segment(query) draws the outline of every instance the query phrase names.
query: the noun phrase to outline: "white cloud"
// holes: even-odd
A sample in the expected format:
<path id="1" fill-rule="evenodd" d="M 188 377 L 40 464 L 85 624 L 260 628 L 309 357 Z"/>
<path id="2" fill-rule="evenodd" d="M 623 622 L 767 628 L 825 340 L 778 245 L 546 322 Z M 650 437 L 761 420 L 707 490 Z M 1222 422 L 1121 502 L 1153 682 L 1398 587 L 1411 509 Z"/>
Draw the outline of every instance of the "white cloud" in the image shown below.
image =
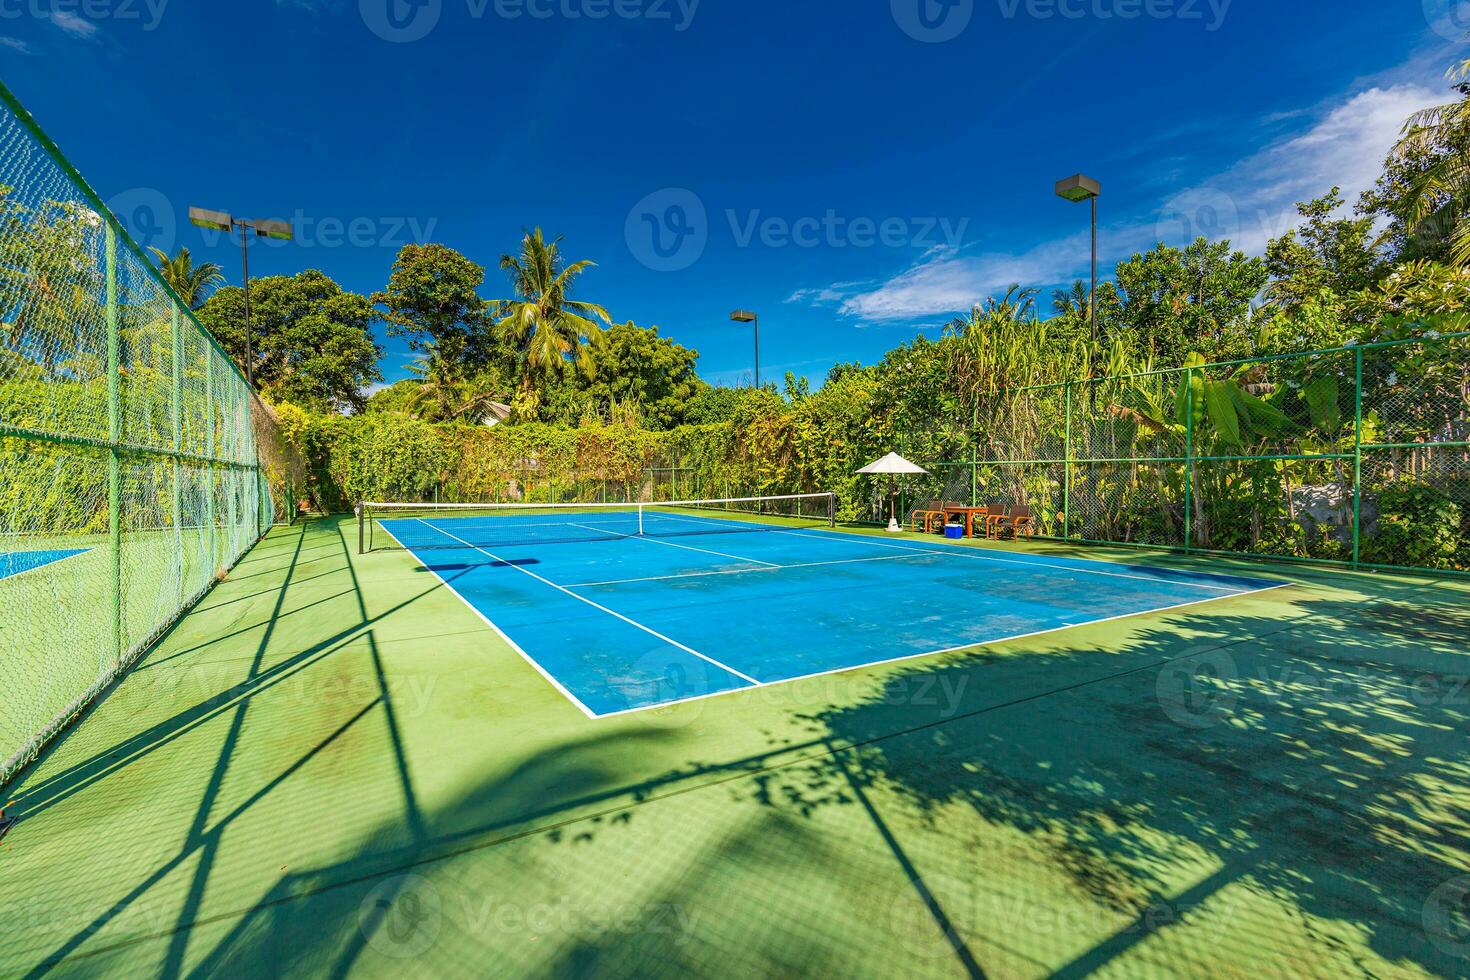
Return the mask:
<path id="1" fill-rule="evenodd" d="M 875 289 L 843 296 L 839 313 L 877 321 L 885 321 L 964 312 L 988 294 L 1002 292 L 1013 283 L 1029 284 L 1056 282 L 1070 275 L 1080 250 L 1087 247 L 1081 235 L 1059 242 L 1049 242 L 1020 254 L 994 253 L 967 257 L 952 248 L 932 253 L 914 266 Z"/>
<path id="2" fill-rule="evenodd" d="M 1399 137 L 1404 121 L 1415 111 L 1447 100 L 1449 94 L 1417 85 L 1403 84 L 1366 90 L 1333 107 L 1305 132 L 1286 138 L 1255 153 L 1205 185 L 1184 192 L 1219 196 L 1234 212 L 1225 228 L 1235 245 L 1250 254 L 1260 254 L 1269 240 L 1296 224 L 1295 202 L 1316 198 L 1335 185 L 1342 188 L 1344 200 L 1350 203 L 1375 184 L 1388 152 Z"/>
<path id="3" fill-rule="evenodd" d="M 5 37 L 0 37 L 0 47 L 15 51 L 22 54 L 32 54 L 33 52 L 27 43 L 20 39 Z"/>
<path id="4" fill-rule="evenodd" d="M 1418 109 L 1448 100 L 1450 94 L 1411 83 L 1381 83 L 1352 94 L 1323 110 L 1275 112 L 1263 120 L 1263 126 L 1297 118 L 1310 125 L 1255 151 L 1203 183 L 1163 189 L 1157 212 L 1105 226 L 1100 242 L 1103 269 L 1134 252 L 1145 250 L 1160 241 L 1182 246 L 1202 234 L 1213 239 L 1227 238 L 1245 253 L 1261 254 L 1269 240 L 1297 224 L 1296 202 L 1312 199 L 1339 185 L 1348 204 L 1374 184 L 1406 118 Z M 987 296 L 1002 293 L 1013 283 L 1044 286 L 1062 284 L 1086 273 L 1087 244 L 1083 233 L 1043 242 L 1023 252 L 967 255 L 956 249 L 933 250 L 905 271 L 874 287 L 855 289 L 851 283 L 797 291 L 790 300 L 837 306 L 841 314 L 876 321 L 905 321 L 922 317 L 962 313 Z"/>
<path id="5" fill-rule="evenodd" d="M 53 24 L 72 37 L 85 40 L 94 36 L 98 30 L 97 25 L 67 10 L 53 9 L 48 16 Z"/>

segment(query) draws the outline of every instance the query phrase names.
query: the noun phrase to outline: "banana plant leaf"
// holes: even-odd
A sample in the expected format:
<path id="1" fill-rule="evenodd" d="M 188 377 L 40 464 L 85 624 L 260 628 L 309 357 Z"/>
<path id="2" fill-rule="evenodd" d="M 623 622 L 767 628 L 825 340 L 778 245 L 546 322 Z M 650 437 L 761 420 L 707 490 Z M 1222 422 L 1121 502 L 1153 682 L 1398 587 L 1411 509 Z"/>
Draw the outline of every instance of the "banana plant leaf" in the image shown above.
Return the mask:
<path id="1" fill-rule="evenodd" d="M 1314 427 L 1328 436 L 1335 436 L 1341 425 L 1341 417 L 1338 398 L 1339 392 L 1337 380 L 1330 376 L 1323 375 L 1311 379 L 1303 389 L 1302 396 L 1307 404 L 1309 417 Z"/>

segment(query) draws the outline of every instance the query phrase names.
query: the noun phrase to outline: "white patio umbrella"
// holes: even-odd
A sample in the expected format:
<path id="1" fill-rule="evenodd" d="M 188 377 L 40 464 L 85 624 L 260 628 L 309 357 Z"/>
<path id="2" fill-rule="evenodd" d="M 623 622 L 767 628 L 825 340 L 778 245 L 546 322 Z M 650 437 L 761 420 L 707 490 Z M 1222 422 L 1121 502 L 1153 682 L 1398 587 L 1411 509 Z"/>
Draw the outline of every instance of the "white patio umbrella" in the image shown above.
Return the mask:
<path id="1" fill-rule="evenodd" d="M 897 518 L 896 503 L 897 492 L 896 485 L 896 477 L 900 475 L 927 475 L 928 471 L 895 453 L 890 454 L 858 470 L 858 474 L 873 475 L 888 475 L 890 479 L 890 519 L 888 530 L 894 533 L 902 530 Z"/>

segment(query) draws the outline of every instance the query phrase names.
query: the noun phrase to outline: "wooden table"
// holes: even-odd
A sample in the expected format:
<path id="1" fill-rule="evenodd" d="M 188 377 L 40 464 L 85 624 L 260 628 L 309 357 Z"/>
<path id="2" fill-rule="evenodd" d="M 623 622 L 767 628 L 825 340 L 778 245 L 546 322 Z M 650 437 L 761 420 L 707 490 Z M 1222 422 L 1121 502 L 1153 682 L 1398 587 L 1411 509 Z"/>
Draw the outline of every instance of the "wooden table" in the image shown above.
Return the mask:
<path id="1" fill-rule="evenodd" d="M 947 506 L 944 509 L 946 525 L 952 517 L 963 516 L 967 539 L 974 536 L 973 520 L 978 516 L 986 518 L 988 523 L 990 507 Z M 987 527 L 987 537 L 990 535 Z"/>

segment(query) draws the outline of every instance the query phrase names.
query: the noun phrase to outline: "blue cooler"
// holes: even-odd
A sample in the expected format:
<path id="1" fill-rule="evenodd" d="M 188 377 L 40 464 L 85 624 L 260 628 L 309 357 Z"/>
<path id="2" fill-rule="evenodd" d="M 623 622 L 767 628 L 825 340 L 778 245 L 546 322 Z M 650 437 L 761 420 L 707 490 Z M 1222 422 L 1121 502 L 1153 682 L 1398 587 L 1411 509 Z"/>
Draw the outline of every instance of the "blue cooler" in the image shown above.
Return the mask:
<path id="1" fill-rule="evenodd" d="M 964 526 L 959 524 L 949 524 L 945 526 L 944 532 L 946 539 L 963 540 L 965 533 Z"/>

